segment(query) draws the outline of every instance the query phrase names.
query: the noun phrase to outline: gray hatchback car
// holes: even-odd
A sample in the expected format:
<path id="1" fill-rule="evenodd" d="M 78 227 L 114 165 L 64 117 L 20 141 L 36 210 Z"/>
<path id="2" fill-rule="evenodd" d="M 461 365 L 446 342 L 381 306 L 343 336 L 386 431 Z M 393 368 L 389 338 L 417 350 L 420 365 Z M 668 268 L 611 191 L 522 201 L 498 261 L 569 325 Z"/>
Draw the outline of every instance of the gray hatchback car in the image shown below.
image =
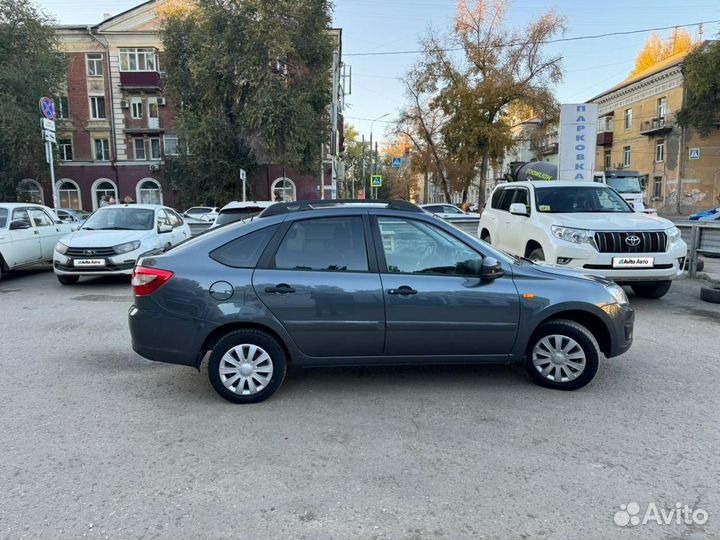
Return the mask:
<path id="1" fill-rule="evenodd" d="M 259 402 L 273 394 L 283 382 L 288 362 L 300 367 L 395 364 L 523 363 L 531 377 L 542 386 L 573 391 L 591 382 L 597 371 L 601 352 L 607 357 L 619 356 L 631 346 L 634 315 L 622 288 L 606 280 L 511 257 L 405 201 L 317 201 L 274 204 L 249 223 L 222 226 L 163 253 L 147 255 L 139 261 L 133 275 L 134 304 L 128 313 L 133 349 L 148 359 L 197 367 L 207 358 L 210 382 L 221 396 L 236 403 Z"/>

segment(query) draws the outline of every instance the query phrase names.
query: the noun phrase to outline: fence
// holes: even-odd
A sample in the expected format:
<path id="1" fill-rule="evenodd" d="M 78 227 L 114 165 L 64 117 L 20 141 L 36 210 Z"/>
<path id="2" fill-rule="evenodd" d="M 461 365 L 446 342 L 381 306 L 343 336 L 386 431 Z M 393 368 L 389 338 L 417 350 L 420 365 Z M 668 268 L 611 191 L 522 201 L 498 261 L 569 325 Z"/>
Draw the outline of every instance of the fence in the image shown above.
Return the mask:
<path id="1" fill-rule="evenodd" d="M 689 273 L 690 277 L 695 277 L 697 272 L 697 254 L 711 254 L 720 256 L 720 223 L 693 221 L 695 222 L 676 222 L 675 225 L 680 229 L 683 238 L 688 245 L 689 269 Z"/>
<path id="2" fill-rule="evenodd" d="M 469 219 L 465 218 L 459 219 L 449 218 L 445 218 L 445 222 L 446 221 L 457 228 L 470 235 L 474 237 L 477 237 L 479 223 L 479 219 Z"/>

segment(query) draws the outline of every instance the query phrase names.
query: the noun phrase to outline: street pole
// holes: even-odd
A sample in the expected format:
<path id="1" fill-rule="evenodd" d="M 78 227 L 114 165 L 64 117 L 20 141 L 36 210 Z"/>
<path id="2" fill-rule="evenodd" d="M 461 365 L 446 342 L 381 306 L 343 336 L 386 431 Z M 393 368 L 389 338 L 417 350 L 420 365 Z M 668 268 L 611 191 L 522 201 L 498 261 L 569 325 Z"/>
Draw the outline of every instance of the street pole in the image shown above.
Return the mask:
<path id="1" fill-rule="evenodd" d="M 375 167 L 377 168 L 378 155 L 377 146 L 378 145 L 377 141 L 375 142 L 374 157 Z M 375 190 L 375 199 L 378 199 L 378 187 L 376 187 Z M 373 174 L 377 174 L 377 170 L 374 170 Z"/>
<path id="2" fill-rule="evenodd" d="M 365 138 L 363 133 L 362 138 L 362 147 L 361 170 L 361 176 L 362 180 L 361 184 L 364 194 L 364 198 L 367 198 L 366 180 L 365 161 Z"/>
<path id="3" fill-rule="evenodd" d="M 59 203 L 57 187 L 55 182 L 54 163 L 54 158 L 53 154 L 52 143 L 46 140 L 46 151 L 48 155 L 48 161 L 50 169 L 50 174 L 52 190 L 53 198 L 53 204 L 55 209 L 60 208 Z"/>
<path id="4" fill-rule="evenodd" d="M 385 117 L 389 116 L 389 112 L 378 117 L 371 121 L 370 130 L 370 150 L 371 154 L 370 159 L 370 174 L 372 175 L 376 173 L 375 168 L 375 157 L 373 154 L 373 127 L 375 122 Z M 370 187 L 371 194 L 373 189 L 371 185 Z M 377 195 L 377 188 L 374 193 Z M 377 148 L 377 142 L 376 145 Z"/>
<path id="5" fill-rule="evenodd" d="M 321 142 L 321 149 L 320 172 L 320 199 L 324 201 L 324 193 L 325 189 L 324 182 L 324 168 L 325 162 L 324 147 L 324 143 Z"/>
<path id="6" fill-rule="evenodd" d="M 374 173 L 374 164 L 373 157 L 374 159 L 373 150 L 373 141 L 372 128 L 371 126 L 370 137 L 370 175 L 372 176 Z M 369 189 L 370 193 L 369 194 L 368 199 L 373 199 L 373 188 L 371 183 L 369 181 Z"/>

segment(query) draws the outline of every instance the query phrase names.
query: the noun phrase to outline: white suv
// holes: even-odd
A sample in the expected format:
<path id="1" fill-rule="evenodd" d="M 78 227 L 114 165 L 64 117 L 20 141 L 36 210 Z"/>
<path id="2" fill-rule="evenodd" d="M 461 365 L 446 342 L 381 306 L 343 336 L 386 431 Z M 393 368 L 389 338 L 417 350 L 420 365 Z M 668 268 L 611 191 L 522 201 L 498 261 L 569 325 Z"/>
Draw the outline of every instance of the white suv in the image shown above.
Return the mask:
<path id="1" fill-rule="evenodd" d="M 480 238 L 511 254 L 606 277 L 620 284 L 630 285 L 637 296 L 659 298 L 668 292 L 672 279 L 681 274 L 687 250 L 678 230 L 669 220 L 634 211 L 614 189 L 595 183 L 556 181 L 541 182 L 518 182 L 502 184 L 496 187 L 481 217 L 478 232 Z"/>

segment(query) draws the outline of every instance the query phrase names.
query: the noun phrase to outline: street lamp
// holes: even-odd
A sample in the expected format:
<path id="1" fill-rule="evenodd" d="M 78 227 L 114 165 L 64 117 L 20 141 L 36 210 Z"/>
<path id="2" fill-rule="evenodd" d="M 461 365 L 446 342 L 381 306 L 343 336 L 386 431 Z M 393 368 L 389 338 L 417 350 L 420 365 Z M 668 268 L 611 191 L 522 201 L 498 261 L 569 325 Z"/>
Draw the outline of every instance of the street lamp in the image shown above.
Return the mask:
<path id="1" fill-rule="evenodd" d="M 375 122 L 390 115 L 390 113 L 386 113 L 371 121 L 370 130 L 370 157 L 371 155 L 370 162 L 370 167 L 371 175 L 375 173 L 375 169 L 374 164 L 375 154 L 373 148 L 373 127 Z M 370 186 L 370 191 L 372 194 L 372 186 Z M 363 186 L 364 184 L 364 178 L 363 180 Z"/>

